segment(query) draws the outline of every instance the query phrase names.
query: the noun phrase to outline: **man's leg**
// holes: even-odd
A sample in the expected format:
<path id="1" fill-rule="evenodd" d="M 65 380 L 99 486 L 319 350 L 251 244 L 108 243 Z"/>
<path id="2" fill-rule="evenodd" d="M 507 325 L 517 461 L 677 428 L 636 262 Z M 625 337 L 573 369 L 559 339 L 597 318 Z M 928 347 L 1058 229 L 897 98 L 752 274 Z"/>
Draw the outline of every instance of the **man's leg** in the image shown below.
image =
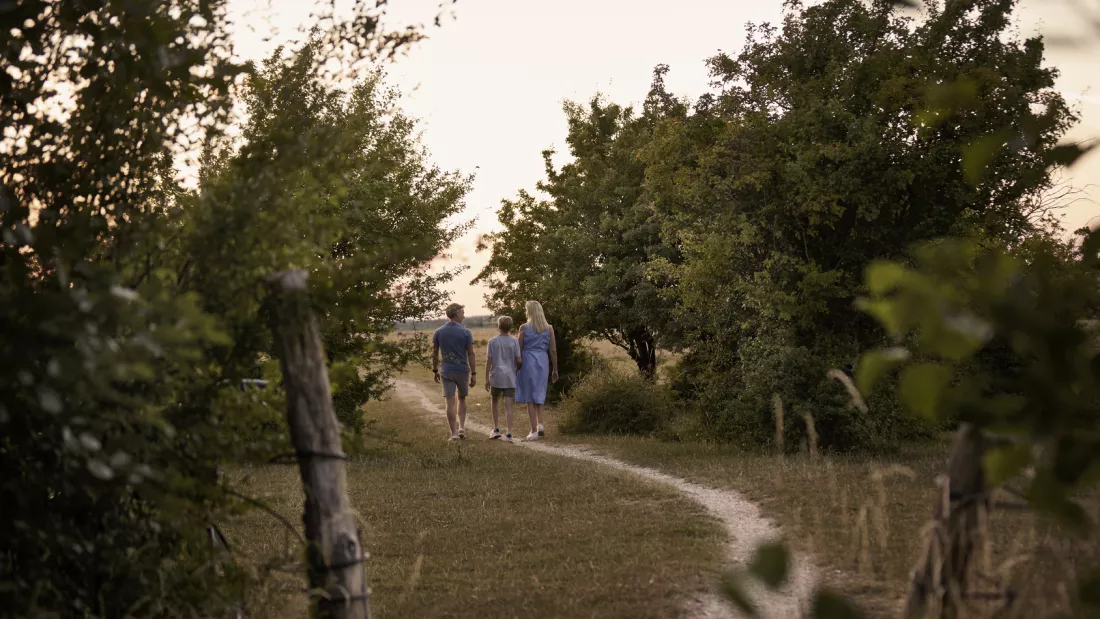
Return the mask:
<path id="1" fill-rule="evenodd" d="M 446 413 L 451 436 L 455 436 L 457 431 L 456 426 L 456 396 L 453 394 L 449 394 L 445 396 L 446 404 Z"/>
<path id="2" fill-rule="evenodd" d="M 464 433 L 464 427 L 466 419 L 467 409 L 465 395 L 459 393 L 458 398 L 458 426 L 460 431 Z"/>

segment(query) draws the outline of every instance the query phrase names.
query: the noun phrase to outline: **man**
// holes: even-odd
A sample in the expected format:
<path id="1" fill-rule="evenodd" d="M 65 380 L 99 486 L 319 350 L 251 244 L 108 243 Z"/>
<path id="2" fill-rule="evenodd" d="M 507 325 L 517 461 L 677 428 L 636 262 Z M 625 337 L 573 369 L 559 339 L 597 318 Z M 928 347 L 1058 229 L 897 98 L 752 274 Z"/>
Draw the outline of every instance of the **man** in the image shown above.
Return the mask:
<path id="1" fill-rule="evenodd" d="M 466 401 L 470 388 L 476 385 L 476 367 L 473 334 L 461 324 L 464 318 L 464 306 L 453 302 L 446 309 L 448 322 L 433 333 L 432 365 L 435 383 L 442 383 L 448 421 L 452 441 L 466 438 L 464 426 L 467 412 Z M 440 368 L 440 358 L 442 354 L 442 368 Z M 456 409 L 457 411 L 457 432 L 456 429 Z"/>

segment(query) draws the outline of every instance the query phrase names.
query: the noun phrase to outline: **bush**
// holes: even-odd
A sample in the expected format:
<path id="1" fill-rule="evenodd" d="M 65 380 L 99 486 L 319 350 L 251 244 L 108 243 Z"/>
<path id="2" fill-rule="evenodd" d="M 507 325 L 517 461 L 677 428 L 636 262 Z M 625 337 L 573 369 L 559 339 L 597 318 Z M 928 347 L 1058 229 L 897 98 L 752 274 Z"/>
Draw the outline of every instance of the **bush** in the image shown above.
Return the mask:
<path id="1" fill-rule="evenodd" d="M 747 447 L 776 446 L 775 395 L 781 397 L 784 413 L 784 446 L 789 451 L 796 450 L 808 439 L 807 414 L 812 416 L 819 448 L 835 452 L 888 449 L 900 442 L 929 435 L 930 426 L 901 413 L 894 398 L 886 393 L 868 400 L 869 412 L 861 412 L 850 404 L 850 396 L 842 384 L 827 375 L 828 371 L 835 368 L 850 374 L 857 351 L 822 337 L 812 346 L 796 345 L 778 334 L 742 339 L 738 344 L 740 362 L 727 372 L 712 364 L 700 378 L 697 404 L 703 424 L 717 438 Z"/>
<path id="2" fill-rule="evenodd" d="M 561 432 L 568 434 L 590 433 L 595 434 L 625 434 L 650 435 L 662 429 L 672 417 L 674 412 L 674 399 L 672 393 L 667 387 L 649 382 L 637 373 L 603 367 L 593 371 L 575 385 L 571 393 L 563 402 L 565 416 L 559 428 Z"/>

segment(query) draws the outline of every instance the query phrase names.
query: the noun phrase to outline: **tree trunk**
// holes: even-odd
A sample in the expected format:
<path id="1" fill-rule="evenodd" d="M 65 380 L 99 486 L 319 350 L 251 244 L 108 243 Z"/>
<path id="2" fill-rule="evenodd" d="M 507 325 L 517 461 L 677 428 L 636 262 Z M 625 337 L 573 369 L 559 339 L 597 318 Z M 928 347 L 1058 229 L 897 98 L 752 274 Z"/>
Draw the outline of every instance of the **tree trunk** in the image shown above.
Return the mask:
<path id="1" fill-rule="evenodd" d="M 905 612 L 906 619 L 954 619 L 963 614 L 962 605 L 967 592 L 971 558 L 981 533 L 983 513 L 989 507 L 982 462 L 987 446 L 987 441 L 978 429 L 968 424 L 963 424 L 958 431 L 951 451 L 946 478 L 937 501 L 934 515 L 935 526 L 930 532 L 924 552 L 913 574 Z"/>
<path id="2" fill-rule="evenodd" d="M 644 326 L 631 334 L 629 354 L 636 364 L 643 377 L 652 382 L 656 379 L 656 348 L 655 341 L 651 333 Z"/>
<path id="3" fill-rule="evenodd" d="M 303 517 L 305 528 L 310 595 L 314 596 L 315 616 L 327 619 L 370 619 L 364 565 L 365 557 L 355 515 L 347 495 L 345 465 L 339 429 L 333 407 L 319 328 L 309 306 L 307 291 L 308 271 L 296 270 L 277 273 L 268 278 L 271 307 L 271 327 L 280 361 L 287 398 L 287 418 L 292 442 L 297 456 L 306 499 Z"/>

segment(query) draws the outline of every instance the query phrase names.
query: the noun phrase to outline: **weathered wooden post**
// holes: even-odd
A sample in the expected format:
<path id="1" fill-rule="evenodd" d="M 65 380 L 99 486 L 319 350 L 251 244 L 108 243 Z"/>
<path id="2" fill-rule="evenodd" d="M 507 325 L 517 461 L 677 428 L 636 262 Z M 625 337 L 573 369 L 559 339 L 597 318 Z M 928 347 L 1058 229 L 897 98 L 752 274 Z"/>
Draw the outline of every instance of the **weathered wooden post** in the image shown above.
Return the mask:
<path id="1" fill-rule="evenodd" d="M 913 574 L 905 611 L 905 619 L 953 619 L 963 614 L 962 605 L 968 594 L 968 578 L 976 542 L 980 537 L 983 517 L 982 512 L 989 509 L 989 500 L 982 464 L 988 441 L 977 427 L 963 423 L 957 433 L 949 459 L 947 474 L 936 503 L 934 529 L 930 531 L 925 550 Z"/>
<path id="2" fill-rule="evenodd" d="M 368 592 L 366 586 L 364 562 L 366 558 L 356 520 L 347 495 L 345 463 L 337 420 L 334 412 L 319 328 L 310 308 L 307 291 L 308 273 L 305 269 L 274 273 L 267 281 L 270 293 L 271 325 L 280 362 L 287 399 L 287 417 L 291 438 L 297 457 L 306 498 L 303 517 L 307 547 L 308 581 L 316 616 L 326 619 L 369 619 Z"/>

